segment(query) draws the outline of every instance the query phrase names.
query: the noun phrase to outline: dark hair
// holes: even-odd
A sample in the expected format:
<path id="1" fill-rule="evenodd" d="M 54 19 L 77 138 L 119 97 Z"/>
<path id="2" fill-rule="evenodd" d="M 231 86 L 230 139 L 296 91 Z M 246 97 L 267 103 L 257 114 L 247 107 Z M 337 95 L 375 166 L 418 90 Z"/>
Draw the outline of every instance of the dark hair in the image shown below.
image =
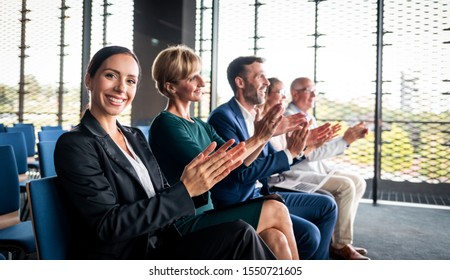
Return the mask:
<path id="1" fill-rule="evenodd" d="M 280 83 L 281 83 L 281 79 L 280 81 L 279 79 L 275 77 L 272 77 L 268 79 L 270 83 L 270 84 L 267 88 L 267 89 L 266 93 L 269 94 L 272 90 L 275 84 Z"/>
<path id="2" fill-rule="evenodd" d="M 227 69 L 227 78 L 230 85 L 234 93 L 235 91 L 236 93 L 236 86 L 235 81 L 234 81 L 237 76 L 246 76 L 246 71 L 245 66 L 251 64 L 255 62 L 264 63 L 265 60 L 263 58 L 255 56 L 242 56 L 233 60 L 229 65 Z"/>
<path id="3" fill-rule="evenodd" d="M 119 46 L 106 46 L 108 47 L 104 47 L 95 53 L 95 54 L 92 58 L 87 68 L 87 73 L 90 77 L 94 77 L 96 73 L 104 61 L 110 57 L 117 54 L 127 54 L 133 57 L 137 64 L 138 64 L 139 70 L 139 77 L 137 78 L 140 78 L 141 73 L 141 69 L 139 61 L 137 57 L 132 51 L 125 47 Z"/>

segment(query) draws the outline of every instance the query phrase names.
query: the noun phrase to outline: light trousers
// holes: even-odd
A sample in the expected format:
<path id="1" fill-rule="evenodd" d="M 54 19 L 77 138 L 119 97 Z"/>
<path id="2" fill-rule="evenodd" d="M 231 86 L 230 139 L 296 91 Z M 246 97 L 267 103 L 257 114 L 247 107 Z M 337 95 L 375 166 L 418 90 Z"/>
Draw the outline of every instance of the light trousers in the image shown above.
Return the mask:
<path id="1" fill-rule="evenodd" d="M 332 246 L 339 249 L 348 244 L 353 244 L 353 226 L 358 206 L 361 199 L 366 189 L 366 184 L 365 179 L 356 174 L 339 170 L 336 170 L 335 174 L 320 188 L 331 193 L 335 198 L 338 209 L 338 215 L 334 231 L 333 233 Z M 318 173 L 306 171 L 302 176 L 303 181 L 317 183 L 319 182 L 327 175 Z"/>

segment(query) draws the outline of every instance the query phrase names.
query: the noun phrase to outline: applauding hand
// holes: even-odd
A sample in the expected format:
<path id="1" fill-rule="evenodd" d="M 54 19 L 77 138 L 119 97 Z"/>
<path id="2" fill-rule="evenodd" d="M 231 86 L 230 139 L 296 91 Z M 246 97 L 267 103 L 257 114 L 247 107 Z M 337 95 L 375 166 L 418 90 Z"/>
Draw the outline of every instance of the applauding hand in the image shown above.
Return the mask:
<path id="1" fill-rule="evenodd" d="M 230 149 L 228 148 L 234 143 L 234 139 L 228 141 L 223 145 L 217 151 L 213 152 L 217 145 L 216 142 L 212 142 L 206 149 L 195 158 L 185 167 L 180 179 L 184 184 L 191 197 L 197 196 L 206 192 L 213 186 L 224 178 L 233 170 L 242 164 L 242 160 L 237 159 L 246 151 L 244 142 L 242 142 Z"/>
<path id="2" fill-rule="evenodd" d="M 254 136 L 261 141 L 266 142 L 273 136 L 277 128 L 283 120 L 283 116 L 282 114 L 284 110 L 281 104 L 277 104 L 270 109 L 264 116 L 261 116 L 261 110 L 256 108 L 256 115 L 254 123 Z"/>
<path id="3" fill-rule="evenodd" d="M 310 125 L 306 124 L 304 126 L 299 129 L 292 132 L 286 134 L 287 149 L 288 149 L 293 157 L 296 157 L 300 155 L 304 151 L 310 130 L 309 131 L 309 126 Z"/>
<path id="4" fill-rule="evenodd" d="M 310 130 L 306 145 L 309 146 L 314 146 L 316 143 L 321 142 L 328 138 L 333 133 L 332 130 L 331 124 L 327 122 L 327 123 L 324 124 L 316 128 Z"/>
<path id="5" fill-rule="evenodd" d="M 368 134 L 368 129 L 365 125 L 365 122 L 362 121 L 356 125 L 349 128 L 345 131 L 343 138 L 347 143 L 349 145 L 355 141 L 363 138 Z"/>
<path id="6" fill-rule="evenodd" d="M 276 130 L 274 134 L 274 136 L 275 136 L 287 133 L 295 130 L 300 129 L 308 122 L 305 114 L 300 112 L 292 115 L 286 116 L 284 116 Z"/>

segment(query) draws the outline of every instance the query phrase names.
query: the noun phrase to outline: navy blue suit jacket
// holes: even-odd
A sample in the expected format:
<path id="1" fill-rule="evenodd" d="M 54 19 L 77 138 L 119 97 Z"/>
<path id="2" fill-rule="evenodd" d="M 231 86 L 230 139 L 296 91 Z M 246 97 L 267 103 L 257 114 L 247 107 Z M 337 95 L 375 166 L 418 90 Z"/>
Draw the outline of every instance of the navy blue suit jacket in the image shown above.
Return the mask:
<path id="1" fill-rule="evenodd" d="M 246 200 L 259 195 L 255 188 L 257 179 L 264 184 L 260 194 L 268 194 L 269 190 L 266 182 L 268 177 L 273 174 L 282 172 L 290 169 L 289 161 L 285 152 L 281 151 L 275 151 L 269 142 L 259 156 L 249 167 L 237 170 L 233 172 L 223 180 L 214 186 L 211 190 L 211 196 L 215 207 L 218 208 L 231 204 Z M 247 140 L 250 136 L 239 106 L 234 97 L 229 102 L 225 103 L 213 110 L 207 122 L 212 125 L 218 134 L 225 140 L 235 139 L 236 143 Z"/>

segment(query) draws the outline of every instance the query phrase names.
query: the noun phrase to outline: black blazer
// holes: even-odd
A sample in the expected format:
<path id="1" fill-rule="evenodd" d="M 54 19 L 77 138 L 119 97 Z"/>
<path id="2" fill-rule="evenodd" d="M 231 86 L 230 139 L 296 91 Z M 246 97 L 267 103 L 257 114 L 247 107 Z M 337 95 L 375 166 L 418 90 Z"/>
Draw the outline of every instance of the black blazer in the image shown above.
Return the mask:
<path id="1" fill-rule="evenodd" d="M 141 130 L 116 124 L 121 130 L 136 153 L 143 162 L 148 170 L 156 192 L 156 196 L 148 198 L 142 186 L 134 169 L 123 153 L 88 110 L 83 117 L 80 124 L 60 137 L 55 148 L 55 166 L 60 186 L 64 189 L 75 229 L 74 235 L 75 241 L 73 245 L 73 259 L 144 259 L 148 251 L 156 247 L 161 240 L 161 232 L 169 228 L 178 219 L 195 214 L 194 204 L 182 182 L 169 186 L 158 166 L 157 162 Z"/>

